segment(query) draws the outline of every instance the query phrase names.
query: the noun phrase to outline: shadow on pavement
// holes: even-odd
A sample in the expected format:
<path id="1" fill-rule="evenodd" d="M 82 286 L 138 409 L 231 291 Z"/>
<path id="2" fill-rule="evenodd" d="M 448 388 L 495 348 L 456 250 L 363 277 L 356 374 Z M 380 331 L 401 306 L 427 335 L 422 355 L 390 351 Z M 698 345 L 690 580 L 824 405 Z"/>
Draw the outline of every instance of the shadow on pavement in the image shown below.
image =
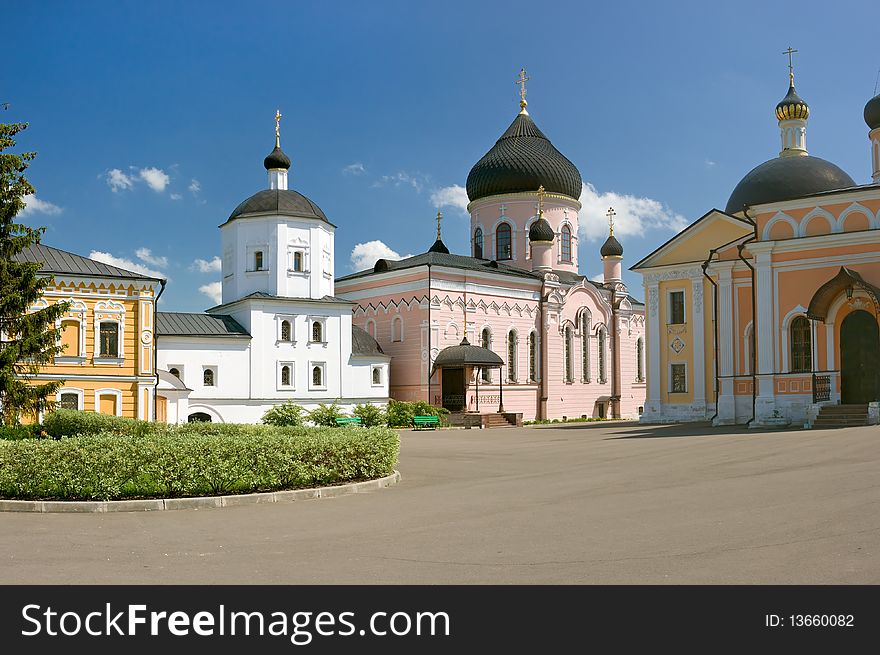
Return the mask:
<path id="1" fill-rule="evenodd" d="M 743 425 L 719 426 L 713 427 L 710 422 L 699 422 L 695 423 L 661 425 L 659 424 L 649 425 L 633 424 L 633 429 L 621 432 L 606 438 L 606 440 L 647 438 L 666 438 L 703 436 L 705 437 L 772 433 L 800 431 L 800 428 L 793 427 L 779 428 L 748 428 Z"/>

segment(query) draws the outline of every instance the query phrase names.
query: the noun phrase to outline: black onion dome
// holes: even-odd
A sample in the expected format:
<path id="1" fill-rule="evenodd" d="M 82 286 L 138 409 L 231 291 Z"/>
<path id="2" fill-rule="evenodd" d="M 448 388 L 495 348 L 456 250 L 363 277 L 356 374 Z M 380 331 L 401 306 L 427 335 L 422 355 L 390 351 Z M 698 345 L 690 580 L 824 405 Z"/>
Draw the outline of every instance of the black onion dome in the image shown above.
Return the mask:
<path id="1" fill-rule="evenodd" d="M 623 248 L 619 241 L 611 234 L 599 250 L 602 257 L 623 257 Z"/>
<path id="2" fill-rule="evenodd" d="M 772 159 L 752 169 L 739 183 L 733 191 L 727 203 L 725 211 L 730 214 L 742 211 L 744 206 L 752 206 L 765 203 L 789 200 L 823 192 L 857 186 L 854 180 L 844 171 L 834 164 L 820 158 L 811 156 L 790 156 Z"/>
<path id="3" fill-rule="evenodd" d="M 864 109 L 864 119 L 870 130 L 877 129 L 880 125 L 880 95 L 877 95 L 870 100 L 869 100 Z"/>
<path id="4" fill-rule="evenodd" d="M 439 237 L 429 249 L 428 252 L 441 253 L 445 254 L 449 254 L 449 250 L 445 245 Z"/>
<path id="5" fill-rule="evenodd" d="M 793 84 L 791 84 L 788 92 L 784 99 L 776 106 L 775 114 L 778 120 L 801 119 L 805 120 L 808 119 L 810 111 L 806 102 L 797 95 Z"/>
<path id="6" fill-rule="evenodd" d="M 280 146 L 276 145 L 272 152 L 264 159 L 264 166 L 267 170 L 276 169 L 289 169 L 291 165 L 291 161 L 281 149 Z"/>
<path id="7" fill-rule="evenodd" d="M 238 205 L 229 216 L 229 220 L 252 215 L 278 215 L 305 218 L 318 219 L 330 223 L 323 211 L 318 206 L 305 196 L 293 190 L 267 189 L 253 195 Z"/>
<path id="8" fill-rule="evenodd" d="M 528 114 L 523 113 L 518 115 L 492 148 L 474 166 L 469 173 L 466 185 L 468 197 L 472 201 L 489 196 L 508 193 L 535 191 L 543 185 L 547 193 L 559 193 L 578 200 L 582 190 L 582 178 L 574 164 L 558 151 L 536 125 Z"/>
<path id="9" fill-rule="evenodd" d="M 529 232 L 528 234 L 530 242 L 551 242 L 554 240 L 555 234 L 548 221 L 542 216 L 530 226 Z"/>

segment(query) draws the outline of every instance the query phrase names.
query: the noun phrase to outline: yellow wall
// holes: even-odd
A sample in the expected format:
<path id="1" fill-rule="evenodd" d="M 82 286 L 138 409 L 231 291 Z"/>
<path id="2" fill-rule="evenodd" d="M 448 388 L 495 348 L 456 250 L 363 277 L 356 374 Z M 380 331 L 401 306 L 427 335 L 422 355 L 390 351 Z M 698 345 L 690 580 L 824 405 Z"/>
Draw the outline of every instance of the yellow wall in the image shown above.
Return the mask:
<path id="1" fill-rule="evenodd" d="M 693 391 L 694 369 L 692 284 L 690 279 L 663 281 L 659 283 L 659 314 L 661 339 L 660 358 L 660 396 L 662 402 L 673 404 L 693 403 Z M 670 393 L 670 367 L 671 363 L 687 363 L 687 391 L 683 393 Z M 669 296 L 670 291 L 684 291 L 685 323 L 678 325 L 669 325 L 671 311 Z M 677 337 L 685 345 L 677 354 L 673 347 Z"/>

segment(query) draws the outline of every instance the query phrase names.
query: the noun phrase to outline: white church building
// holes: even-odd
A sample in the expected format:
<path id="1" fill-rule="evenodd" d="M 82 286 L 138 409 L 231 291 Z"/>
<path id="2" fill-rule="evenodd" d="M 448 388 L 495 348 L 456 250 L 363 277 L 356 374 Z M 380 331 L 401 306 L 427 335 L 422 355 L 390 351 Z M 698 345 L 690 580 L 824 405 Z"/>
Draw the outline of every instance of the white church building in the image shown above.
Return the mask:
<path id="1" fill-rule="evenodd" d="M 359 403 L 385 404 L 389 395 L 389 356 L 385 355 L 374 338 L 351 322 L 354 303 L 334 296 L 334 226 L 318 206 L 302 194 L 288 188 L 289 159 L 280 148 L 277 114 L 275 148 L 264 160 L 269 187 L 244 200 L 220 227 L 222 256 L 222 303 L 202 313 L 157 312 L 157 420 L 178 423 L 197 420 L 230 423 L 257 423 L 271 406 L 290 400 L 308 409 L 337 400 L 346 410 Z"/>

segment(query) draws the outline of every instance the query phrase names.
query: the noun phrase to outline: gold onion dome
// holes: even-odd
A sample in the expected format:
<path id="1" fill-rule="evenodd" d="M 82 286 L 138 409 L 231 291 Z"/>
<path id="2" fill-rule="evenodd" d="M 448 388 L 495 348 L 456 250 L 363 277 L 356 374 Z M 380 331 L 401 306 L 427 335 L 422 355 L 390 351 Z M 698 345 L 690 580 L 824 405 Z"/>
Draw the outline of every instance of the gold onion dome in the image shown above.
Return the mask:
<path id="1" fill-rule="evenodd" d="M 807 120 L 810 113 L 809 107 L 805 101 L 797 95 L 792 81 L 788 92 L 784 99 L 778 103 L 775 110 L 776 116 L 779 121 L 796 119 Z"/>

